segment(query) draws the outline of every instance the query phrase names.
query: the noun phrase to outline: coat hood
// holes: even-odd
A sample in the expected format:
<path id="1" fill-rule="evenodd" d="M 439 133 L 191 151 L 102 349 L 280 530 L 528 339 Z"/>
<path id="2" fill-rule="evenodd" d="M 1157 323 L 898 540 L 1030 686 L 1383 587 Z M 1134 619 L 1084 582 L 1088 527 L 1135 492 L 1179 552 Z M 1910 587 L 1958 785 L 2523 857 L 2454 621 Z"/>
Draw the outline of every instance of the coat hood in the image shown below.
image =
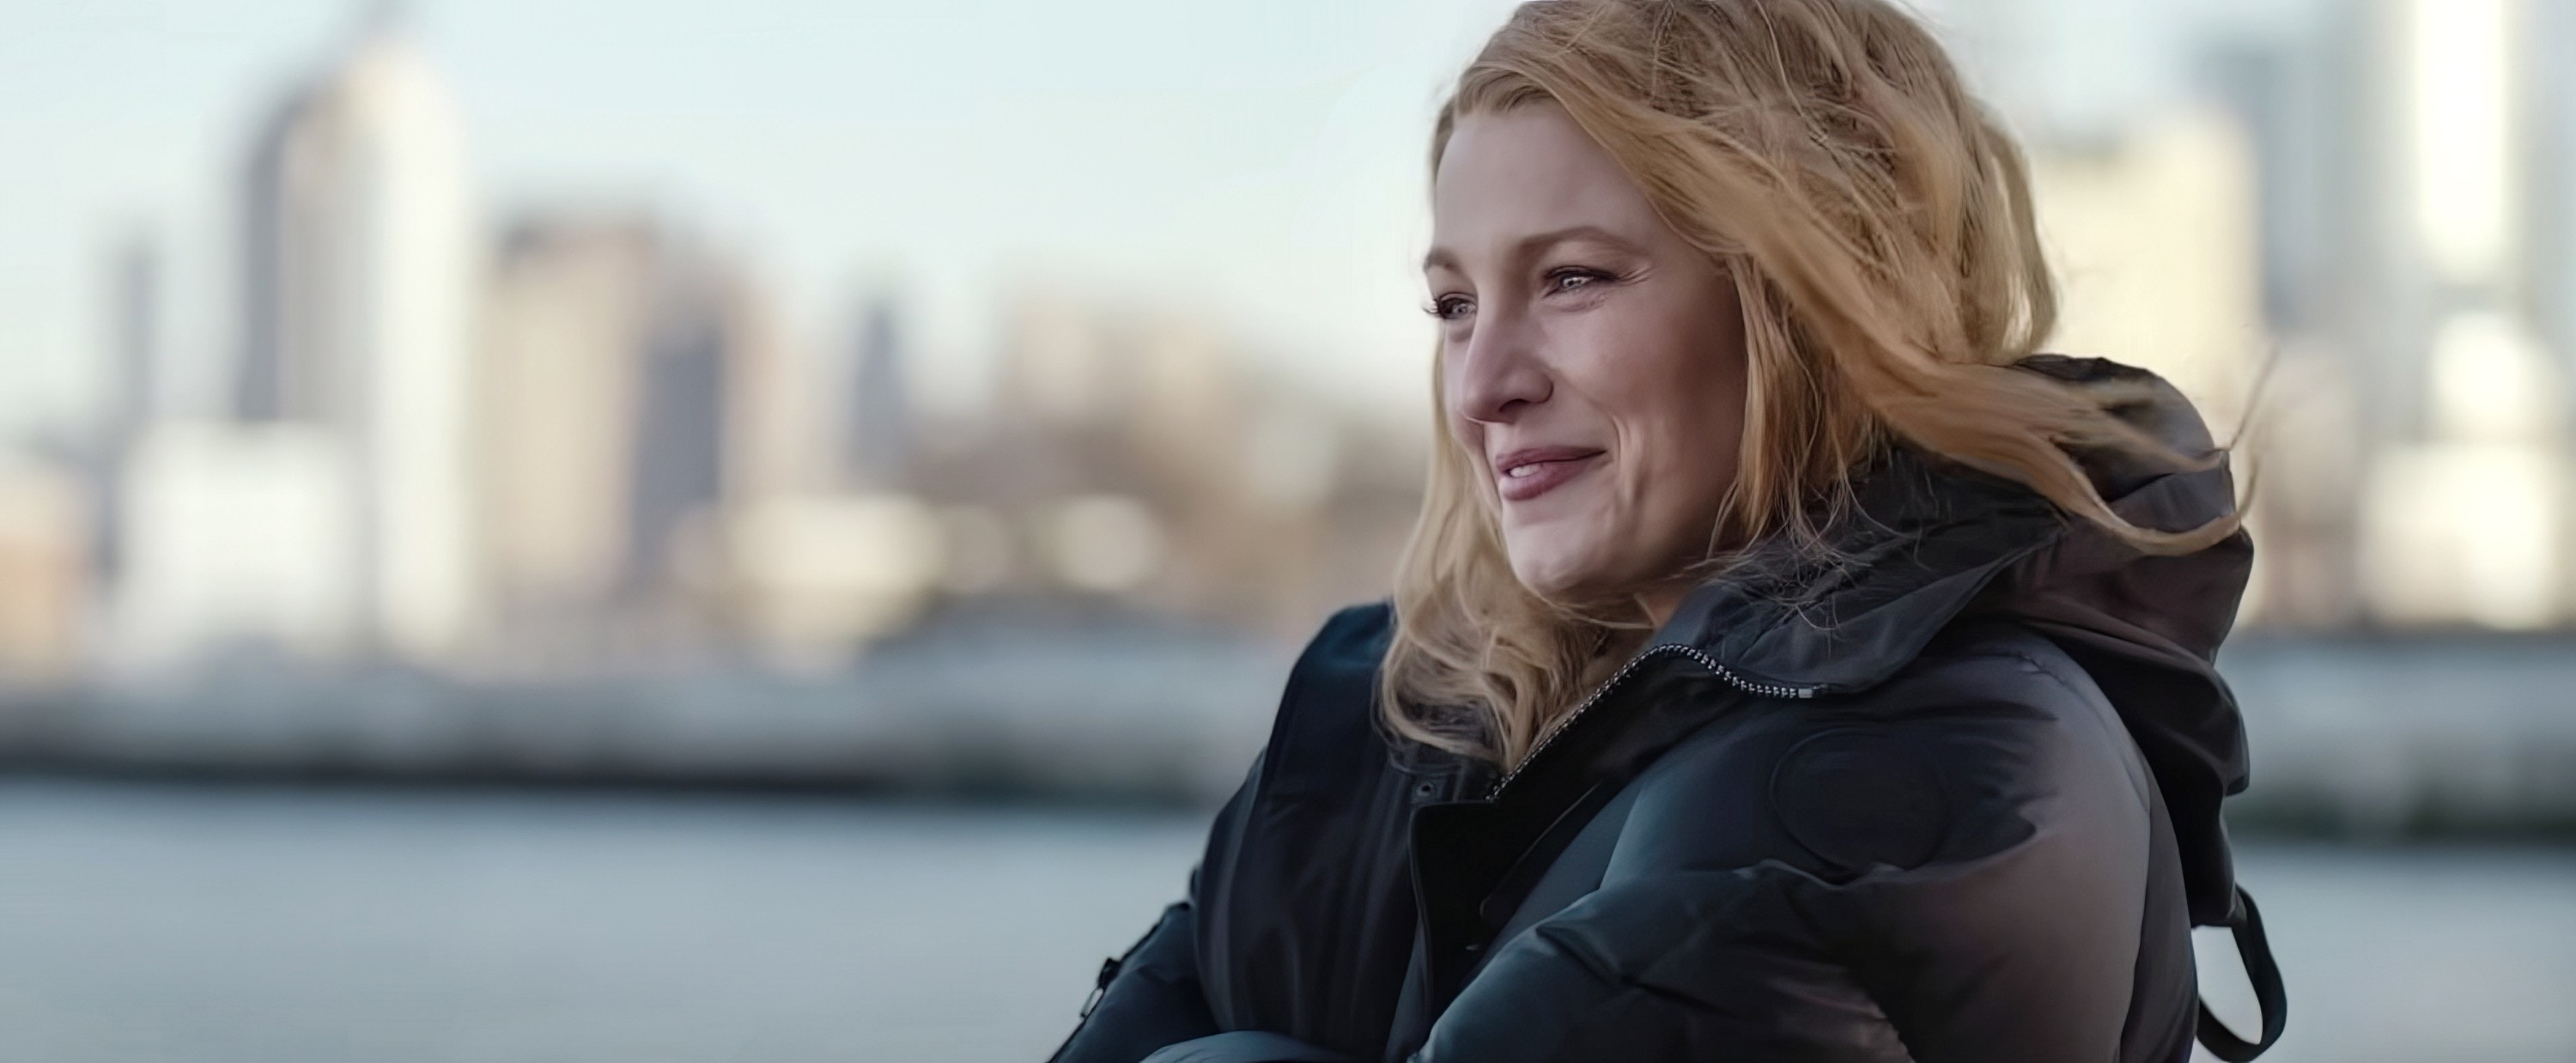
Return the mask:
<path id="1" fill-rule="evenodd" d="M 1825 531 L 1838 559 L 1826 565 L 1779 552 L 1758 553 L 1693 591 L 1650 642 L 1690 644 L 1749 680 L 1830 694 L 1868 689 L 1902 669 L 1953 619 L 2000 616 L 2024 623 L 2059 645 L 2094 678 L 2138 743 L 2174 823 L 2194 923 L 2220 925 L 2235 916 L 2232 862 L 2220 808 L 2222 799 L 2245 788 L 2248 766 L 2241 714 L 2212 660 L 2232 624 L 2250 570 L 2252 545 L 2243 529 L 2187 556 L 2149 556 L 2015 483 L 1899 448 L 1856 480 L 1852 511 Z M 2184 531 L 2234 512 L 2234 485 L 2226 465 L 2174 472 L 2132 455 L 2089 449 L 2076 456 L 2112 510 L 2136 525 Z M 2188 400 L 2154 373 L 2106 360 L 2037 355 L 2018 366 L 2081 385 L 2119 385 L 2145 393 L 2112 412 L 2183 454 L 2211 453 L 2211 435 Z"/>

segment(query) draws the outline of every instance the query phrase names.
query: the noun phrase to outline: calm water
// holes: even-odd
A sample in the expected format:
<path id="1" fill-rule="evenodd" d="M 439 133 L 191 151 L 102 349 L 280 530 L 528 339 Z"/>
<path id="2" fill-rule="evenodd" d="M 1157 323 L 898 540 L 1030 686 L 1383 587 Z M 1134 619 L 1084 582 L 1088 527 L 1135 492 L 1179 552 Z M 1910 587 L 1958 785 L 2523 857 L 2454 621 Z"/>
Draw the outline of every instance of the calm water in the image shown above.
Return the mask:
<path id="1" fill-rule="evenodd" d="M 1036 1060 L 1065 1033 L 1102 955 L 1125 947 L 1184 884 L 1202 815 L 935 808 L 776 799 L 205 789 L 0 780 L 0 1061 L 442 1061 L 607 1061 Z M 2576 853 L 2502 850 L 2355 850 L 2248 845 L 2243 875 L 2264 903 L 2295 999 L 2293 1033 L 2274 1059 L 2296 1061 L 2576 1061 Z"/>

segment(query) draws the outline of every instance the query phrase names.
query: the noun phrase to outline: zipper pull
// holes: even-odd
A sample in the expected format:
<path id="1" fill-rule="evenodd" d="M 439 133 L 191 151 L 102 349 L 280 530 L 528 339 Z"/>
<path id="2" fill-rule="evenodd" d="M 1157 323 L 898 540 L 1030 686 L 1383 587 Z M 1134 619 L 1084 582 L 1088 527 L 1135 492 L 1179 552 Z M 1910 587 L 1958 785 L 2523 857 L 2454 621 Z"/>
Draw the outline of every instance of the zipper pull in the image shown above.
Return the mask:
<path id="1" fill-rule="evenodd" d="M 1079 1018 L 1087 1019 L 1105 996 L 1106 991 L 1122 967 L 1122 960 L 1117 957 L 1111 957 L 1104 960 L 1096 978 L 1095 988 L 1087 998 L 1080 1011 Z"/>

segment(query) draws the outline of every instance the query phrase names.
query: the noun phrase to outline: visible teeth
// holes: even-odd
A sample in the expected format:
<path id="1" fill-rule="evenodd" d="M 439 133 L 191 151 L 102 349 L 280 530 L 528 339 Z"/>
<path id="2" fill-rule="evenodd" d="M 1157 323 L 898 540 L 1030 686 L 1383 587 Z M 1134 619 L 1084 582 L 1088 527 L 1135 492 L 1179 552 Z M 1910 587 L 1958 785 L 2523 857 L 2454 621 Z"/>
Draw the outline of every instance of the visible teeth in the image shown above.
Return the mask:
<path id="1" fill-rule="evenodd" d="M 1523 478 L 1535 474 L 1537 462 L 1520 466 L 1514 467 L 1506 472 L 1507 476 L 1513 478 Z"/>

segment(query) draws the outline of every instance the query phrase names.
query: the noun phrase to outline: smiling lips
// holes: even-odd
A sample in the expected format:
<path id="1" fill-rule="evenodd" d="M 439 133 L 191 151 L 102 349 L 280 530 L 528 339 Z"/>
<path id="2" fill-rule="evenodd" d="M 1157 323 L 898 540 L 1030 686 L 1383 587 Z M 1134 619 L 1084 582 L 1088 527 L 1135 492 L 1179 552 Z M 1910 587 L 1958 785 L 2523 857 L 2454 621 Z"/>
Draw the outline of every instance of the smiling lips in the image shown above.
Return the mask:
<path id="1" fill-rule="evenodd" d="M 1493 461 L 1499 493 L 1505 500 L 1517 502 L 1534 498 L 1580 475 L 1595 465 L 1604 452 L 1600 450 L 1572 447 L 1538 447 L 1518 449 L 1504 454 Z"/>

